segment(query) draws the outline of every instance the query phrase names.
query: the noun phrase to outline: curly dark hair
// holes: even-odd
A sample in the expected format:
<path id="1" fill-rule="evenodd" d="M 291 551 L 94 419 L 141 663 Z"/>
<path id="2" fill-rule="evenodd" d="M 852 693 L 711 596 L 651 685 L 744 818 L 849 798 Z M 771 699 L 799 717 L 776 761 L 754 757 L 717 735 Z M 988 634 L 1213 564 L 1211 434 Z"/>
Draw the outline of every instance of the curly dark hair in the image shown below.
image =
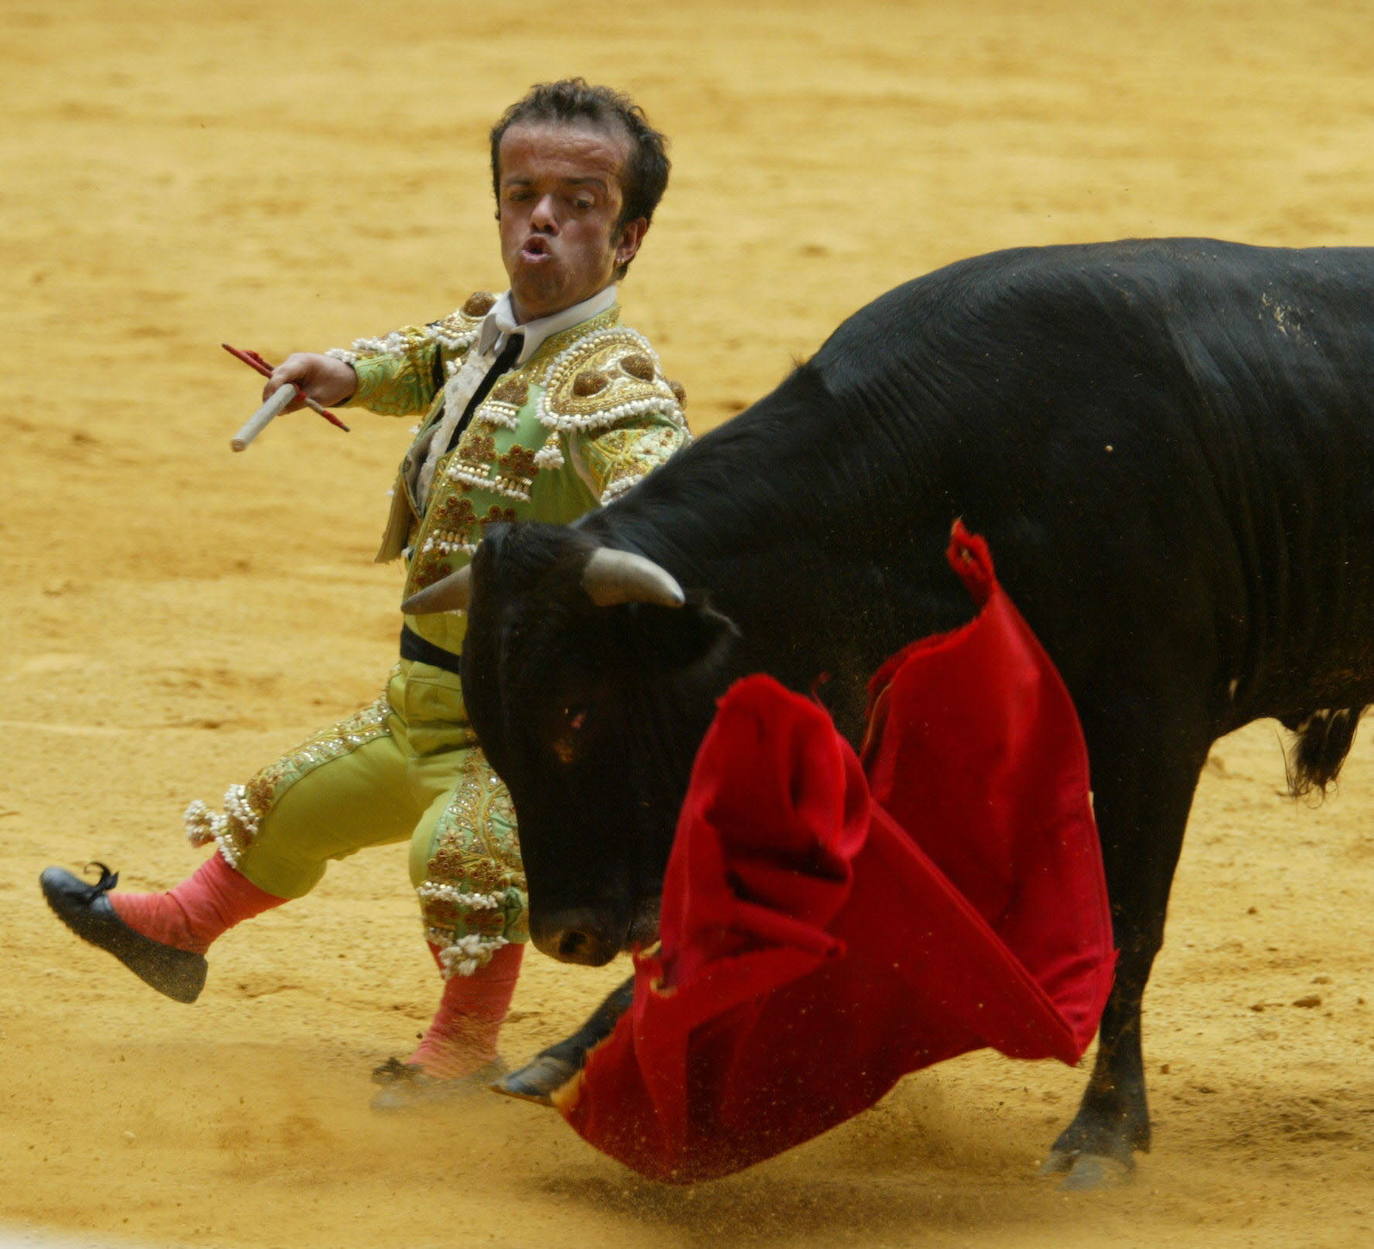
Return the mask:
<path id="1" fill-rule="evenodd" d="M 531 122 L 586 123 L 612 134 L 621 128 L 631 140 L 631 150 L 622 178 L 623 205 L 616 229 L 640 217 L 649 223 L 667 185 L 671 163 L 666 152 L 667 138 L 650 125 L 641 107 L 623 93 L 605 86 L 588 84 L 581 76 L 532 86 L 526 95 L 506 110 L 490 132 L 490 154 L 493 184 L 499 211 L 500 189 L 499 148 L 505 132 L 513 124 Z M 617 277 L 623 277 L 626 265 L 617 272 Z"/>

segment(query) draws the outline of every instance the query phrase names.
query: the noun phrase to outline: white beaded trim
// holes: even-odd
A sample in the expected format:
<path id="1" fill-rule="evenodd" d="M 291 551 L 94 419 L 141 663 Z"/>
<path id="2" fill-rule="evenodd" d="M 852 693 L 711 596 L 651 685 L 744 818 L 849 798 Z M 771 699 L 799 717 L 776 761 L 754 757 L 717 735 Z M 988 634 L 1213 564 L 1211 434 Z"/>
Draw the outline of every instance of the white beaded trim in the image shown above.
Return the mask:
<path id="1" fill-rule="evenodd" d="M 602 494 L 598 503 L 603 506 L 618 498 L 644 479 L 647 474 L 640 474 L 635 476 L 620 479 L 610 484 Z"/>
<path id="2" fill-rule="evenodd" d="M 361 356 L 385 354 L 403 356 L 412 349 L 417 340 L 435 342 L 448 351 L 455 352 L 469 347 L 478 337 L 481 323 L 464 331 L 453 333 L 444 331 L 445 321 L 414 328 L 408 332 L 394 331 L 384 336 L 356 339 L 350 348 L 331 348 L 324 354 L 351 364 Z"/>
<path id="3" fill-rule="evenodd" d="M 436 900 L 455 904 L 472 909 L 484 910 L 497 909 L 503 905 L 503 900 L 500 895 L 488 893 L 470 893 L 461 891 L 456 885 L 430 881 L 419 886 L 416 892 L 422 900 Z"/>
<path id="4" fill-rule="evenodd" d="M 425 541 L 421 550 L 421 554 L 436 554 L 442 556 L 448 556 L 460 553 L 466 554 L 470 556 L 475 553 L 476 548 L 475 544 L 466 543 L 453 539 L 441 537 L 437 535 L 430 535 Z"/>
<path id="5" fill-rule="evenodd" d="M 438 956 L 444 978 L 449 979 L 456 975 L 471 975 L 480 967 L 488 963 L 496 951 L 509 943 L 505 937 L 486 938 L 470 934 L 440 950 Z"/>
<path id="6" fill-rule="evenodd" d="M 652 396 L 613 406 L 605 410 L 580 416 L 559 414 L 547 411 L 544 401 L 541 396 L 539 419 L 546 428 L 563 432 L 586 432 L 610 427 L 628 418 L 651 413 L 659 413 L 669 416 L 675 424 L 684 424 L 681 411 L 675 400 L 665 397 Z"/>
<path id="7" fill-rule="evenodd" d="M 446 475 L 450 481 L 465 483 L 518 502 L 530 502 L 530 494 L 528 490 L 522 490 L 508 484 L 510 479 L 504 478 L 491 478 L 483 476 L 466 469 L 459 464 L 451 464 L 446 470 Z"/>
<path id="8" fill-rule="evenodd" d="M 246 798 L 246 786 L 238 784 L 229 787 L 224 796 L 224 812 L 215 813 L 200 799 L 192 801 L 185 810 L 184 817 L 188 840 L 196 847 L 215 842 L 220 853 L 230 867 L 238 867 L 240 853 L 228 831 L 231 818 L 237 821 L 250 840 L 257 835 L 259 820 Z"/>
<path id="9" fill-rule="evenodd" d="M 473 423 L 486 426 L 513 430 L 519 427 L 518 411 L 507 404 L 489 404 L 484 400 L 483 405 L 474 413 Z"/>

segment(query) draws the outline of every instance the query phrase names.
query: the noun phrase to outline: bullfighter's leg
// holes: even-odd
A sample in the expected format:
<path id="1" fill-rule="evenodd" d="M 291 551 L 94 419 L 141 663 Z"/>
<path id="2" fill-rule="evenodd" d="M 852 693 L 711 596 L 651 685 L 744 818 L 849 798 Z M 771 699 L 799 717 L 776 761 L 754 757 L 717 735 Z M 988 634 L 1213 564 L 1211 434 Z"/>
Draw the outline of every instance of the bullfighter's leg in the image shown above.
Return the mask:
<path id="1" fill-rule="evenodd" d="M 372 1103 L 376 1109 L 397 1110 L 486 1088 L 506 1071 L 497 1054 L 497 1040 L 516 987 L 524 945 L 528 941 L 525 882 L 519 855 L 513 808 L 507 792 L 471 738 L 460 758 L 451 787 L 433 803 L 415 827 L 411 840 L 411 878 L 418 894 L 426 938 L 444 980 L 440 1004 L 419 1046 L 406 1059 L 392 1058 L 372 1073 L 380 1088 Z"/>
<path id="2" fill-rule="evenodd" d="M 496 1052 L 499 1033 L 514 993 L 522 954 L 529 939 L 527 887 L 519 853 L 514 811 L 508 792 L 475 745 L 465 752 L 456 784 L 420 821 L 411 842 L 411 873 L 420 901 L 426 938 L 445 979 L 440 1007 L 418 1048 L 405 1059 L 392 1058 L 373 1073 L 381 1087 L 372 1104 L 379 1109 L 399 1109 L 489 1086 L 518 1097 L 548 1103 L 553 1092 L 580 1069 L 590 1048 L 609 1033 L 632 996 L 632 978 L 611 994 L 573 1036 L 543 1051 L 510 1077 Z"/>
<path id="3" fill-rule="evenodd" d="M 49 868 L 40 877 L 51 908 L 79 936 L 113 954 L 154 988 L 177 1001 L 192 1002 L 199 996 L 207 975 L 206 950 L 225 930 L 246 919 L 308 892 L 321 879 L 329 858 L 341 858 L 367 845 L 405 839 L 414 817 L 402 816 L 404 764 L 389 731 L 384 698 L 310 739 L 243 785 L 232 786 L 219 814 L 197 801 L 187 811 L 187 830 L 194 845 L 215 843 L 216 852 L 180 885 L 164 893 L 112 892 L 118 876 L 104 869 L 101 880 L 92 886 L 60 868 Z"/>
<path id="4" fill-rule="evenodd" d="M 1114 985 L 1100 1024 L 1094 1068 L 1076 1116 L 1055 1143 L 1041 1170 L 1047 1174 L 1066 1173 L 1065 1188 L 1092 1188 L 1124 1178 L 1134 1167 L 1134 1151 L 1150 1149 L 1151 1136 L 1141 1038 L 1141 1003 L 1154 959 L 1161 947 L 1169 893 L 1198 776 L 1205 760 L 1208 743 L 1197 741 L 1181 716 L 1158 717 L 1148 724 L 1139 718 L 1104 716 L 1096 720 L 1089 711 L 1082 716 L 1092 755 L 1094 797 L 1119 958 Z"/>

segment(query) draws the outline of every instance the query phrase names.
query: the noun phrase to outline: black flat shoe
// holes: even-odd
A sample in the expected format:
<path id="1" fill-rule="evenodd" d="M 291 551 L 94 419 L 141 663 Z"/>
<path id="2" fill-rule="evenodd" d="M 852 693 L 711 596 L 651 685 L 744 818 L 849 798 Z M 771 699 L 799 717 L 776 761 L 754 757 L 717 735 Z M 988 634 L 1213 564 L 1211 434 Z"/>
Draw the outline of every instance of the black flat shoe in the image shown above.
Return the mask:
<path id="1" fill-rule="evenodd" d="M 205 984 L 208 968 L 206 957 L 152 940 L 134 930 L 119 918 L 106 894 L 118 882 L 118 875 L 100 863 L 101 879 L 93 885 L 60 868 L 50 867 L 40 874 L 40 883 L 49 907 L 78 937 L 111 953 L 145 982 L 168 997 L 183 1003 L 195 1002 Z"/>

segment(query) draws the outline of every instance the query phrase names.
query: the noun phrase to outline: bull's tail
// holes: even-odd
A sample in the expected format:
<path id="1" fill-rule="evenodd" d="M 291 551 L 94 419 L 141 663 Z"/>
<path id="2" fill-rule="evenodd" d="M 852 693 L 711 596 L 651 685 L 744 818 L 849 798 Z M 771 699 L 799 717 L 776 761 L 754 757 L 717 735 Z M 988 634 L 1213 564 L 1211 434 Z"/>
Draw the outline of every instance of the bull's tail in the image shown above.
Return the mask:
<path id="1" fill-rule="evenodd" d="M 1324 792 L 1336 779 L 1351 747 L 1360 718 L 1366 708 L 1358 706 L 1338 709 L 1323 709 L 1282 723 L 1295 734 L 1287 749 L 1286 772 L 1289 791 L 1295 797 L 1301 797 L 1315 790 Z"/>

